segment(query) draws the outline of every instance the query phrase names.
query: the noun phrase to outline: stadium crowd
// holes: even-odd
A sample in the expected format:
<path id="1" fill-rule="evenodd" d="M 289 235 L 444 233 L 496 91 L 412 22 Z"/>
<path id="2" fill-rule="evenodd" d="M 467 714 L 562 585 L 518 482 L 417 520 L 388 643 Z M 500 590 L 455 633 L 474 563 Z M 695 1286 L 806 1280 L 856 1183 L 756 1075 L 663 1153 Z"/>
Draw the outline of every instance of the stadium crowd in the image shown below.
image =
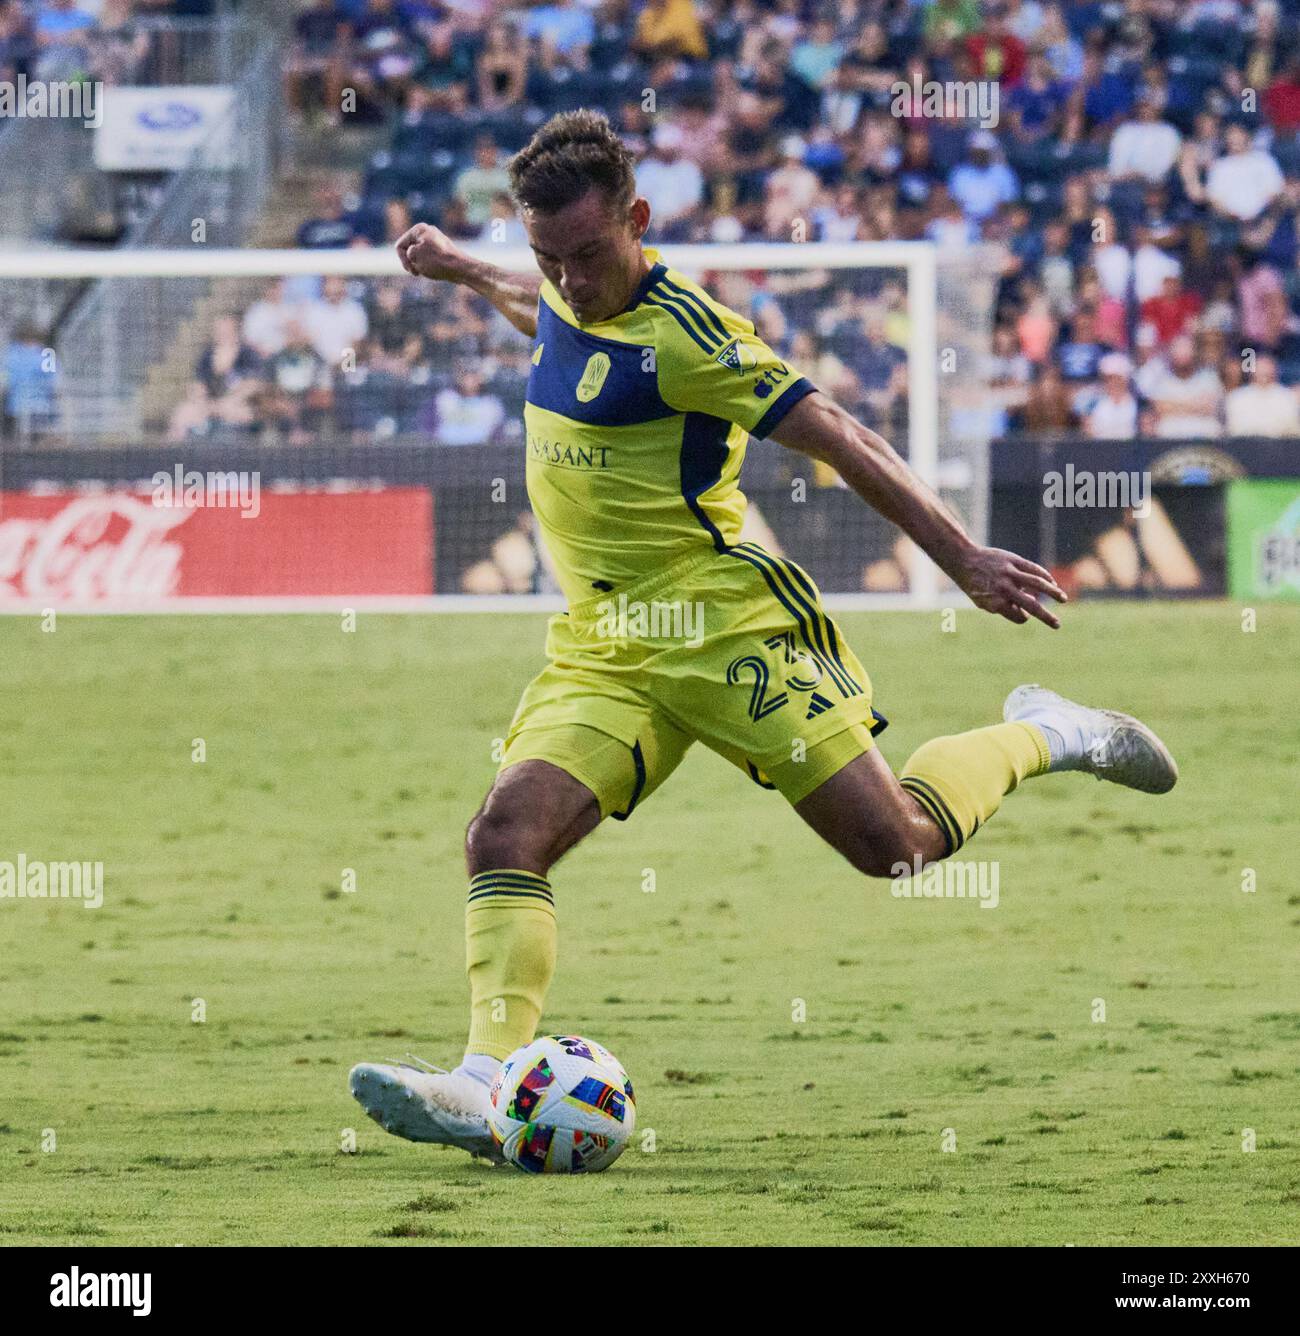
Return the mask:
<path id="1" fill-rule="evenodd" d="M 1300 434 L 1300 224 L 1300 0 L 610 0 L 306 0 L 296 20 L 286 95 L 299 118 L 325 128 L 355 120 L 392 131 L 364 174 L 324 194 L 298 235 L 303 247 L 388 246 L 415 218 L 435 222 L 456 239 L 525 244 L 507 191 L 506 160 L 550 113 L 580 104 L 604 108 L 638 158 L 637 184 L 654 211 L 648 242 L 930 239 L 943 248 L 989 239 L 1003 245 L 990 368 L 990 434 L 1078 432 L 1100 438 Z M 523 339 L 479 299 L 439 284 L 331 280 L 273 284 L 249 310 L 219 321 L 170 429 L 176 440 L 253 433 L 302 442 L 333 431 L 361 440 L 408 430 L 431 431 L 449 445 L 508 439 L 517 432 L 528 363 Z M 719 296 L 750 311 L 763 336 L 867 422 L 896 430 L 905 413 L 907 301 L 899 280 L 865 270 L 828 292 L 773 275 L 756 283 L 725 274 Z M 899 100 L 897 85 L 995 89 L 993 114 Z"/>
<path id="2" fill-rule="evenodd" d="M 214 14 L 218 0 L 0 0 L 0 82 L 15 84 L 20 75 L 29 80 L 86 78 L 112 85 L 138 73 L 154 52 L 155 44 L 134 19 L 149 17 L 194 17 Z"/>

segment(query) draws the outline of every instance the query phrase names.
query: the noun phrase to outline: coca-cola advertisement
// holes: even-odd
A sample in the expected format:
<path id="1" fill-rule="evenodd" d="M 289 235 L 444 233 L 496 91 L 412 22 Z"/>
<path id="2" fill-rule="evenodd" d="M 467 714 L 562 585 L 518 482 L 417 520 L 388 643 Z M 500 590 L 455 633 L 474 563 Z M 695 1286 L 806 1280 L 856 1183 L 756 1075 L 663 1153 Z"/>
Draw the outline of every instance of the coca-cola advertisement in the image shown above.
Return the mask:
<path id="1" fill-rule="evenodd" d="M 268 491 L 235 487 L 215 493 L 200 475 L 199 481 L 176 489 L 0 492 L 0 602 L 139 607 L 198 598 L 368 597 L 426 595 L 433 591 L 433 502 L 427 488 L 388 487 L 363 491 Z"/>

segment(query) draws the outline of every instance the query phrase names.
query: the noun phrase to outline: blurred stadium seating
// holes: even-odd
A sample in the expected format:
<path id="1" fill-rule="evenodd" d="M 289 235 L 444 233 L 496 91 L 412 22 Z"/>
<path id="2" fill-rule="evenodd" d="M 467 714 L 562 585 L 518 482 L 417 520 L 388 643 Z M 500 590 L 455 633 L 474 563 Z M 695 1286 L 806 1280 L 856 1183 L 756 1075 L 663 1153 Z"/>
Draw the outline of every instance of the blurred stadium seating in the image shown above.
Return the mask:
<path id="1" fill-rule="evenodd" d="M 1296 266 L 1300 204 L 1300 67 L 1296 0 L 1041 4 L 1033 0 L 866 0 L 835 5 L 673 0 L 501 5 L 490 0 L 315 0 L 290 7 L 276 32 L 297 147 L 328 163 L 330 139 L 350 134 L 356 169 L 319 179 L 315 200 L 301 199 L 296 241 L 303 246 L 386 246 L 414 219 L 432 220 L 458 239 L 524 240 L 506 190 L 505 161 L 551 112 L 580 104 L 604 108 L 639 156 L 639 182 L 656 212 L 648 242 L 788 240 L 796 218 L 810 240 L 994 239 L 1010 252 L 998 293 L 993 430 L 1178 435 L 1189 429 L 1178 399 L 1208 400 L 1194 431 L 1299 434 L 1300 328 Z M 363 438 L 456 423 L 455 439 L 507 439 L 522 405 L 521 341 L 477 297 L 360 280 L 341 299 L 359 339 L 347 370 L 332 364 L 319 336 L 310 350 L 325 362 L 307 375 L 308 347 L 291 345 L 291 330 L 319 300 L 318 284 L 290 284 L 273 318 L 249 289 L 202 311 L 205 327 L 184 379 L 151 423 L 177 440 Z M 831 378 L 846 405 L 886 429 L 898 416 L 903 388 L 878 340 L 902 344 L 898 294 L 885 285 L 838 321 L 825 319 L 826 302 L 766 292 L 767 331 L 783 352 Z M 211 11 L 211 3 L 10 3 L 0 6 L 0 65 L 12 73 L 71 59 L 99 78 L 127 79 L 132 64 L 166 62 L 167 43 L 132 30 L 145 17 Z M 997 124 L 984 131 L 968 120 L 893 115 L 895 82 L 995 79 L 1000 88 Z M 9 431 L 58 429 L 58 391 L 32 371 L 31 350 L 51 337 L 50 329 L 12 329 L 5 359 Z M 1272 354 L 1261 386 L 1241 366 L 1244 346 Z M 456 355 L 479 359 L 477 379 L 456 378 Z M 229 315 L 243 328 L 232 348 Z"/>

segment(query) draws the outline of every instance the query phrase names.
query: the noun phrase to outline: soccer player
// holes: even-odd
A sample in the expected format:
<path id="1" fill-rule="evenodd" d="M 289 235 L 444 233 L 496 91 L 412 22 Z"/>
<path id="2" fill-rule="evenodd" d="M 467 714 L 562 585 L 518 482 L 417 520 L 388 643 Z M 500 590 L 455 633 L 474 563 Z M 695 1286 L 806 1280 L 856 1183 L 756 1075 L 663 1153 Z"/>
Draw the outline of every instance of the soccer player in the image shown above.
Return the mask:
<path id="1" fill-rule="evenodd" d="M 816 833 L 868 877 L 887 877 L 955 854 L 1023 780 L 1058 771 L 1082 771 L 1144 792 L 1166 792 L 1178 778 L 1173 758 L 1151 730 L 1129 715 L 1081 706 L 1037 686 L 1019 686 L 1007 696 L 1001 723 L 925 742 L 895 777 L 872 741 L 886 721 L 872 709 L 871 681 L 801 567 L 739 537 L 746 502 L 736 485 L 749 434 L 826 462 L 869 504 L 908 534 L 979 608 L 1018 623 L 1060 624 L 1039 595 L 1066 600 L 1046 569 L 1008 551 L 979 546 L 894 450 L 768 348 L 751 324 L 641 244 L 651 209 L 635 192 L 633 159 L 603 115 L 580 109 L 551 118 L 509 165 L 511 185 L 543 277 L 514 275 L 467 256 L 434 226 L 416 224 L 396 244 L 407 273 L 472 287 L 535 340 L 525 411 L 528 495 L 569 607 L 548 620 L 547 667 L 526 687 L 507 735 L 501 767 L 467 834 L 467 931 L 471 1017 L 464 1061 L 453 1071 L 405 1063 L 362 1063 L 350 1072 L 352 1094 L 388 1132 L 498 1159 L 485 1119 L 489 1086 L 503 1059 L 535 1035 L 557 956 L 552 865 L 605 818 L 626 819 L 665 781 L 697 739 L 782 796 Z M 678 612 L 699 607 L 705 623 L 692 631 Z"/>

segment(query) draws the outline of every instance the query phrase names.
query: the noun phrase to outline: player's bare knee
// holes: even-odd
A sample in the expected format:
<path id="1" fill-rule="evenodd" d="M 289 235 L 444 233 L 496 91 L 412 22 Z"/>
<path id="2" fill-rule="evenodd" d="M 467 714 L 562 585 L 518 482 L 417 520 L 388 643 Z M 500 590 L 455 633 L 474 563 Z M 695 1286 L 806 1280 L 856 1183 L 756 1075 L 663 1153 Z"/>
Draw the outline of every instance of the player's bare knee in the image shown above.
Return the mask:
<path id="1" fill-rule="evenodd" d="M 497 868 L 518 868 L 544 872 L 551 839 L 537 828 L 536 822 L 514 802 L 501 800 L 492 792 L 466 829 L 465 850 L 467 865 L 472 875 Z"/>
<path id="2" fill-rule="evenodd" d="M 941 842 L 934 840 L 932 831 L 923 824 L 910 824 L 883 831 L 878 829 L 854 841 L 845 853 L 856 870 L 871 878 L 890 880 L 911 875 L 922 866 L 942 856 Z"/>
<path id="3" fill-rule="evenodd" d="M 893 879 L 900 875 L 900 867 L 911 869 L 911 857 L 903 844 L 886 844 L 874 843 L 868 846 L 857 849 L 850 856 L 850 861 L 856 870 L 872 879 Z"/>

